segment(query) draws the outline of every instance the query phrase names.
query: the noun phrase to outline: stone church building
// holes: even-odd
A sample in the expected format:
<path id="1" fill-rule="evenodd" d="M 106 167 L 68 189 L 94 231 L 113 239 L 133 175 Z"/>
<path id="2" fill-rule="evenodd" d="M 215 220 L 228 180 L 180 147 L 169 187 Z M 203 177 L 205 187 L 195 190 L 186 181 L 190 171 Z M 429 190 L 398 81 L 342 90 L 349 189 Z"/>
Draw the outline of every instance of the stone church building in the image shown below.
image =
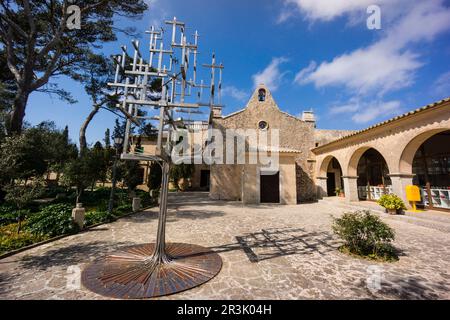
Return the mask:
<path id="1" fill-rule="evenodd" d="M 211 180 L 210 197 L 214 199 L 235 200 L 250 204 L 273 202 L 284 204 L 294 204 L 315 200 L 317 195 L 314 179 L 314 156 L 311 151 L 315 146 L 317 130 L 313 112 L 304 112 L 301 119 L 280 110 L 267 87 L 261 85 L 255 91 L 244 109 L 225 116 L 221 115 L 220 110 L 213 115 L 212 122 L 212 128 L 219 129 L 225 132 L 226 129 L 250 129 L 266 131 L 269 137 L 274 130 L 278 129 L 279 139 L 279 147 L 269 151 L 273 153 L 277 153 L 279 158 L 279 173 L 264 172 L 264 167 L 258 164 L 212 165 L 210 169 Z M 343 136 L 349 132 L 334 132 L 340 136 Z M 329 139 L 336 136 L 331 134 Z"/>
<path id="2" fill-rule="evenodd" d="M 446 99 L 415 110 L 359 131 L 333 130 L 323 130 L 316 128 L 314 113 L 305 110 L 300 118 L 281 111 L 268 88 L 260 84 L 256 89 L 244 109 L 224 116 L 220 108 L 214 109 L 208 122 L 188 126 L 189 131 L 193 133 L 203 133 L 206 139 L 208 129 L 218 129 L 225 135 L 227 129 L 255 130 L 259 132 L 264 132 L 270 137 L 276 129 L 279 135 L 279 146 L 266 149 L 269 155 L 279 155 L 278 172 L 267 172 L 266 167 L 258 162 L 251 165 L 247 160 L 244 164 L 197 164 L 190 182 L 191 189 L 209 191 L 210 197 L 214 199 L 240 201 L 246 204 L 268 203 L 295 204 L 313 201 L 326 196 L 335 196 L 337 191 L 349 201 L 376 201 L 383 193 L 394 193 L 406 200 L 405 186 L 413 184 L 418 185 L 422 193 L 422 205 L 428 208 L 450 210 L 450 100 Z M 144 139 L 142 143 L 146 153 L 152 151 L 156 142 L 151 139 Z M 245 152 L 247 158 L 256 150 L 251 141 L 247 141 Z M 144 165 L 144 181 L 148 173 L 149 165 Z"/>

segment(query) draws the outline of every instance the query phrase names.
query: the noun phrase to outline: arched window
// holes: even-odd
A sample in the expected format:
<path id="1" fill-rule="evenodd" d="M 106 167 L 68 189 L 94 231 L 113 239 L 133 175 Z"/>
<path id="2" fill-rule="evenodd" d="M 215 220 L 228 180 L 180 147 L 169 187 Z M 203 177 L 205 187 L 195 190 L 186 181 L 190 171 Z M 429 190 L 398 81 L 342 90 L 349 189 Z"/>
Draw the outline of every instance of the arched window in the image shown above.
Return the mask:
<path id="1" fill-rule="evenodd" d="M 258 93 L 259 100 L 260 102 L 264 102 L 266 98 L 266 90 L 264 89 L 260 89 Z"/>

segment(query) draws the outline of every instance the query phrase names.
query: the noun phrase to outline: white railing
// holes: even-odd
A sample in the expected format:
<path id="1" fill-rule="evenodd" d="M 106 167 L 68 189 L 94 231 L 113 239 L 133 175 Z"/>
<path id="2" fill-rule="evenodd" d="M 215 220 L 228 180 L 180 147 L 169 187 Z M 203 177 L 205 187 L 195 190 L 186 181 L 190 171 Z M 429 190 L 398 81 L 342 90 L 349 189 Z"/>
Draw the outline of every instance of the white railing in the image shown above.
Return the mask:
<path id="1" fill-rule="evenodd" d="M 382 195 L 387 194 L 389 194 L 393 192 L 392 186 L 379 187 L 371 186 L 358 186 L 358 195 L 360 199 L 373 200 L 375 201 L 380 199 Z"/>

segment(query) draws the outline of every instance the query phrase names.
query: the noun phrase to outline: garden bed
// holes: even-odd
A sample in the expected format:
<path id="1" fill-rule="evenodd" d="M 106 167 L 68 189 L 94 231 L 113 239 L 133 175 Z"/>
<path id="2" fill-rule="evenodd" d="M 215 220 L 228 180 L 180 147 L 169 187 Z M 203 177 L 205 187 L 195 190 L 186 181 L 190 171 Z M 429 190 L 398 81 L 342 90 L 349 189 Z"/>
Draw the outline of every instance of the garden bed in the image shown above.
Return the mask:
<path id="1" fill-rule="evenodd" d="M 85 226 L 81 231 L 72 220 L 71 213 L 74 206 L 72 197 L 67 197 L 63 199 L 56 199 L 52 202 L 33 207 L 28 209 L 25 219 L 21 221 L 20 228 L 18 222 L 13 222 L 13 217 L 16 215 L 8 205 L 2 205 L 0 213 L 0 259 L 28 249 L 78 233 L 103 224 L 112 222 L 116 220 L 130 215 L 137 212 L 132 212 L 131 201 L 123 190 L 118 190 L 116 205 L 111 216 L 107 211 L 107 199 L 109 196 L 109 190 L 102 188 L 91 192 L 87 192 L 84 199 L 86 211 Z M 141 197 L 144 209 L 138 210 L 140 211 L 153 206 L 150 197 L 145 192 L 138 192 L 137 195 Z M 19 228 L 21 232 L 16 232 Z"/>

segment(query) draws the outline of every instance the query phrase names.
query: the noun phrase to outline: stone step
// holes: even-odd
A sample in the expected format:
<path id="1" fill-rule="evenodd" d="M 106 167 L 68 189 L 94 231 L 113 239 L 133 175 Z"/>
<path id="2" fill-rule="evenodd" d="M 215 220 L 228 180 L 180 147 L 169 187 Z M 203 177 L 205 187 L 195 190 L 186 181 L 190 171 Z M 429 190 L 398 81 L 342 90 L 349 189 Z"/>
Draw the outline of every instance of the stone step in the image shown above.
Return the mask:
<path id="1" fill-rule="evenodd" d="M 414 213 L 408 212 L 404 215 L 390 215 L 386 214 L 383 208 L 374 206 L 368 206 L 360 205 L 353 203 L 349 203 L 324 199 L 319 202 L 325 203 L 329 205 L 343 209 L 350 210 L 369 210 L 379 215 L 384 219 L 400 221 L 417 225 L 440 231 L 450 233 L 450 216 L 448 219 L 443 213 L 442 215 L 433 213 L 428 215 L 425 213 Z"/>

